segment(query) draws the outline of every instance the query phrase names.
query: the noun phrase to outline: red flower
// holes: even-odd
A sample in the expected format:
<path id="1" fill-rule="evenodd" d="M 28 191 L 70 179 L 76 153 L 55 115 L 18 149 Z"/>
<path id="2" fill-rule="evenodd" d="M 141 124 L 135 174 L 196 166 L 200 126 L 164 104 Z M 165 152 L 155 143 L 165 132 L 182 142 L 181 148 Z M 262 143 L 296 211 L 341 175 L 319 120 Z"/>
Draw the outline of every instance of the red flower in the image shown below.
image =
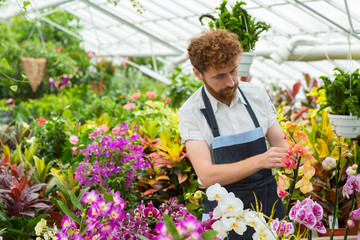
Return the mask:
<path id="1" fill-rule="evenodd" d="M 40 125 L 42 125 L 46 123 L 48 121 L 44 118 L 40 118 L 37 120 L 37 124 Z"/>

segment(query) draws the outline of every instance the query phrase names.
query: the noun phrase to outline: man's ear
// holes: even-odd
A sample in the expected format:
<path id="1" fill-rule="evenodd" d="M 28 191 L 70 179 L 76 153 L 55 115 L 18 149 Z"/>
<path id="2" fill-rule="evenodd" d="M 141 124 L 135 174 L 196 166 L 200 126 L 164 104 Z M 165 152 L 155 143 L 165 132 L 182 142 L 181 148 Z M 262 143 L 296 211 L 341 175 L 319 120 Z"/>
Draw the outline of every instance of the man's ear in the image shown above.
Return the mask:
<path id="1" fill-rule="evenodd" d="M 203 77 L 200 71 L 193 67 L 193 71 L 195 75 L 199 80 L 203 81 Z"/>

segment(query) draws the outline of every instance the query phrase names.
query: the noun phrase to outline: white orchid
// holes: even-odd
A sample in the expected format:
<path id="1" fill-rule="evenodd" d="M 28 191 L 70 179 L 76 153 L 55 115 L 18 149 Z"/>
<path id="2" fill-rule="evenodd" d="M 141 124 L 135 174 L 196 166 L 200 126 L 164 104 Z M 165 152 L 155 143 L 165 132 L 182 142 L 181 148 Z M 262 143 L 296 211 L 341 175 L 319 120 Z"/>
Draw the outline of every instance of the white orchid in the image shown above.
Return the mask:
<path id="1" fill-rule="evenodd" d="M 223 199 L 220 203 L 219 201 L 219 205 L 224 212 L 229 213 L 236 215 L 241 213 L 243 211 L 244 205 L 242 201 L 238 198 L 237 199 L 233 193 L 229 193 L 227 197 L 223 198 Z"/>
<path id="2" fill-rule="evenodd" d="M 230 214 L 224 214 L 220 221 L 222 221 L 224 226 L 227 231 L 234 230 L 237 234 L 242 235 L 247 229 L 247 227 L 243 215 L 240 215 L 234 216 Z"/>
<path id="3" fill-rule="evenodd" d="M 222 187 L 221 186 L 221 185 L 217 183 L 207 188 L 206 193 L 206 195 L 209 201 L 214 201 L 214 200 L 218 201 L 218 202 L 223 200 L 224 198 L 228 196 L 228 193 L 226 189 Z"/>
<path id="4" fill-rule="evenodd" d="M 223 238 L 227 237 L 227 230 L 226 230 L 224 225 L 222 221 L 217 221 L 212 224 L 212 229 L 216 231 L 217 231 L 217 235 L 216 236 L 222 239 L 225 239 Z"/>
<path id="5" fill-rule="evenodd" d="M 255 229 L 256 231 L 262 227 L 266 226 L 266 221 L 262 213 L 253 211 L 247 211 L 245 215 L 245 220 L 246 224 L 247 224 Z"/>

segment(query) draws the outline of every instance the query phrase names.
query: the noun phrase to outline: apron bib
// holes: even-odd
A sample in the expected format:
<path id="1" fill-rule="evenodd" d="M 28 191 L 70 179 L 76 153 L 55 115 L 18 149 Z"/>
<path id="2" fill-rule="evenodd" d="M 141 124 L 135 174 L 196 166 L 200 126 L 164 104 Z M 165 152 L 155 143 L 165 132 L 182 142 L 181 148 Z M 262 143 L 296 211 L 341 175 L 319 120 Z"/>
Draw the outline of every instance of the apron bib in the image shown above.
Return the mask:
<path id="1" fill-rule="evenodd" d="M 237 162 L 256 155 L 264 153 L 267 149 L 264 133 L 247 99 L 242 91 L 238 88 L 246 104 L 245 106 L 255 126 L 254 130 L 249 131 L 233 135 L 224 136 L 220 136 L 218 127 L 212 107 L 203 87 L 202 92 L 202 97 L 205 105 L 205 109 L 200 109 L 207 121 L 213 133 L 212 146 L 215 164 L 224 164 Z M 272 173 L 271 169 L 263 169 L 237 182 L 223 186 L 228 192 L 233 192 L 235 196 L 243 201 L 244 205 L 244 209 L 251 209 L 256 206 L 254 194 L 255 192 L 259 206 L 262 205 L 262 211 L 266 216 L 270 216 L 273 204 L 277 201 L 273 218 L 283 219 L 285 215 L 285 210 L 281 200 L 277 194 L 277 186 L 276 181 Z M 253 228 L 248 226 L 246 232 L 242 235 L 237 235 L 234 231 L 230 231 L 229 236 L 230 240 L 237 239 L 251 239 L 254 232 Z M 205 213 L 212 212 L 217 205 L 217 201 L 208 201 L 206 197 L 204 204 Z"/>

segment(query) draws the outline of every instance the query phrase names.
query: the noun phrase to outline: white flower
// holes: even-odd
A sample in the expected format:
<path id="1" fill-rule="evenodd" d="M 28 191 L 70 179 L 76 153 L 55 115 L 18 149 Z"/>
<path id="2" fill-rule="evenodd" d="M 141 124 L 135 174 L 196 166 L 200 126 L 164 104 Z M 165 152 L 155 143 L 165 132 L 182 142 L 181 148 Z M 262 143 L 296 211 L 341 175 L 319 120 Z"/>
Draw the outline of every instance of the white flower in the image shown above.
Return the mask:
<path id="1" fill-rule="evenodd" d="M 30 144 L 34 142 L 35 142 L 36 138 L 34 135 L 33 137 L 32 137 L 29 139 L 25 140 L 26 142 Z"/>
<path id="2" fill-rule="evenodd" d="M 215 200 L 219 201 L 228 195 L 228 194 L 227 190 L 223 187 L 219 186 L 221 185 L 217 183 L 207 188 L 206 193 L 207 196 L 209 201 L 213 201 Z"/>
<path id="3" fill-rule="evenodd" d="M 240 215 L 234 216 L 228 214 L 224 214 L 220 221 L 222 221 L 224 226 L 227 231 L 234 230 L 237 234 L 242 235 L 247 229 L 246 224 L 244 220 L 244 217 Z"/>
<path id="4" fill-rule="evenodd" d="M 223 216 L 224 212 L 222 210 L 220 206 L 217 206 L 213 211 L 213 219 L 217 219 Z"/>
<path id="5" fill-rule="evenodd" d="M 223 196 L 222 201 L 219 202 L 218 206 L 220 206 L 220 207 L 224 213 L 226 213 L 230 214 L 234 216 L 241 214 L 243 211 L 244 205 L 242 201 L 238 198 L 236 198 L 234 194 L 231 191 L 226 198 L 224 197 Z"/>
<path id="6" fill-rule="evenodd" d="M 212 225 L 212 229 L 216 231 L 217 231 L 217 235 L 216 236 L 222 239 L 225 239 L 223 238 L 227 237 L 227 231 L 226 231 L 224 226 L 222 222 L 220 220 L 215 222 Z"/>
<path id="7" fill-rule="evenodd" d="M 262 227 L 256 231 L 254 235 L 253 234 L 253 239 L 260 240 L 264 239 L 271 240 L 276 240 L 277 236 L 277 234 L 270 230 L 269 227 L 265 226 Z"/>
<path id="8" fill-rule="evenodd" d="M 246 224 L 252 227 L 257 231 L 261 228 L 265 226 L 266 226 L 266 221 L 262 213 L 253 211 L 247 211 L 245 215 L 245 220 Z"/>

